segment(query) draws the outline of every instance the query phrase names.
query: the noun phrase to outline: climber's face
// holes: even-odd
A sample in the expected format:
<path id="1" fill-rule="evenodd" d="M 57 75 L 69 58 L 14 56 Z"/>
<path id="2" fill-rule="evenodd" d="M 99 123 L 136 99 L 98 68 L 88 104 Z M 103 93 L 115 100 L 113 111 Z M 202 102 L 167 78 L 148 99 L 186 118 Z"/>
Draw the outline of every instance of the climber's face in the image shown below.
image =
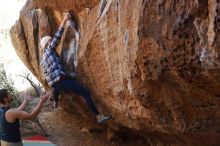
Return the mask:
<path id="1" fill-rule="evenodd" d="M 44 40 L 43 42 L 43 46 L 44 46 L 43 48 L 41 43 L 40 52 L 41 56 L 43 54 L 45 49 L 51 44 L 52 40 L 52 38 L 50 38 L 46 43 L 46 45 L 44 45 Z M 42 40 L 41 39 L 41 41 L 42 41 Z"/>
<path id="2" fill-rule="evenodd" d="M 51 44 L 52 40 L 51 38 L 47 43 L 45 47 L 43 49 L 42 47 L 40 51 L 41 53 L 42 54 L 43 54 L 45 49 Z"/>
<path id="3" fill-rule="evenodd" d="M 52 40 L 51 38 L 47 43 L 45 48 L 43 49 L 45 49 L 51 44 Z"/>

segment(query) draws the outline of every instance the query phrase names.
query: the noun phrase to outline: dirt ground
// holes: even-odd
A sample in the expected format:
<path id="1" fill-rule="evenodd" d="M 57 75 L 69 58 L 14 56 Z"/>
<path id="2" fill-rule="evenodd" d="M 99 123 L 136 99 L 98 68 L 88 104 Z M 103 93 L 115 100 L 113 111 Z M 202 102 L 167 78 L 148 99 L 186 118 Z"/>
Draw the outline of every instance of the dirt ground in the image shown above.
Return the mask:
<path id="1" fill-rule="evenodd" d="M 80 115 L 75 114 L 68 112 L 59 106 L 57 109 L 47 108 L 42 111 L 39 115 L 38 117 L 43 127 L 47 133 L 50 141 L 59 146 L 135 146 L 147 146 L 141 141 L 131 141 L 131 140 L 124 142 L 126 141 L 120 141 L 120 139 L 112 140 L 111 138 L 111 134 L 109 134 L 109 131 L 106 125 L 98 125 L 95 120 L 95 118 L 90 118 L 90 119 L 83 117 Z"/>

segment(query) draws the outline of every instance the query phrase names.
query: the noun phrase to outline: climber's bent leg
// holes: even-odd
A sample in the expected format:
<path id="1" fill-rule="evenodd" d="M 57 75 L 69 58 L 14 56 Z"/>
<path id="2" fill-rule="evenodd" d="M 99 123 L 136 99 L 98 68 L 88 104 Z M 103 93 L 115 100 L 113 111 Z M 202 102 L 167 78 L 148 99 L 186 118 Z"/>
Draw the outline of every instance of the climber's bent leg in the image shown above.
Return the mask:
<path id="1" fill-rule="evenodd" d="M 59 97 L 59 88 L 55 86 L 56 84 L 52 87 L 52 97 L 54 100 L 53 105 L 55 109 L 58 105 Z"/>
<path id="2" fill-rule="evenodd" d="M 99 113 L 94 103 L 88 90 L 86 89 L 76 81 L 72 79 L 67 79 L 69 78 L 65 79 L 58 84 L 61 86 L 59 86 L 61 90 L 69 90 L 79 95 L 84 97 L 85 100 L 87 105 L 88 105 L 90 110 L 96 115 L 100 114 Z"/>
<path id="3" fill-rule="evenodd" d="M 56 103 L 57 102 L 59 101 L 59 89 L 58 88 L 54 86 L 53 88 L 52 86 L 52 97 Z"/>

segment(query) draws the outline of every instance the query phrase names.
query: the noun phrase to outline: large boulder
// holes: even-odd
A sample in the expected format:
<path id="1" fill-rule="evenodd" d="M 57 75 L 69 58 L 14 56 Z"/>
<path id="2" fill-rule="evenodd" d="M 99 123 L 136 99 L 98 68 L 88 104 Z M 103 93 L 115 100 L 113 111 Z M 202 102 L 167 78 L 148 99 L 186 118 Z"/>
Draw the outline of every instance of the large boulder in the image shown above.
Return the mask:
<path id="1" fill-rule="evenodd" d="M 39 63 L 41 57 L 39 44 L 40 38 L 46 35 L 54 35 L 60 23 L 65 12 L 69 11 L 74 19 L 77 31 L 79 32 L 79 41 L 77 34 L 74 33 L 71 25 L 67 25 L 63 38 L 57 50 L 65 63 L 67 69 L 70 73 L 74 71 L 74 57 L 72 51 L 73 42 L 76 47 L 78 64 L 76 69 L 77 75 L 77 80 L 91 91 L 99 109 L 111 113 L 115 124 L 129 129 L 151 139 L 152 143 L 159 141 L 164 144 L 209 145 L 220 145 L 220 71 L 220 62 L 219 58 L 220 50 L 220 3 L 216 0 L 197 0 L 193 1 L 179 0 L 174 1 L 172 0 L 92 0 L 27 0 L 26 4 L 21 11 L 19 19 L 11 29 L 11 37 L 17 54 L 43 85 L 46 89 L 50 90 L 44 78 Z M 70 95 L 65 93 L 62 99 L 62 106 L 71 111 L 75 112 L 77 106 L 78 111 L 83 105 L 77 105 L 78 100 Z"/>

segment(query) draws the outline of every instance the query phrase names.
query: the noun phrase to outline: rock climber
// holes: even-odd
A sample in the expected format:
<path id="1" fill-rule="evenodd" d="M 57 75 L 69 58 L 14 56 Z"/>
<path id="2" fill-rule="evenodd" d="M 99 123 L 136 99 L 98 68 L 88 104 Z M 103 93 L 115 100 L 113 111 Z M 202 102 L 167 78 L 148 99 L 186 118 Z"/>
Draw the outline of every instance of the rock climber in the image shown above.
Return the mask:
<path id="1" fill-rule="evenodd" d="M 54 101 L 54 107 L 55 109 L 58 105 L 59 99 L 59 94 L 61 90 L 66 91 L 71 91 L 81 96 L 85 99 L 86 103 L 91 111 L 95 114 L 97 119 L 98 123 L 104 123 L 108 121 L 111 117 L 110 115 L 104 116 L 106 115 L 100 114 L 95 105 L 88 90 L 86 89 L 75 80 L 73 78 L 69 78 L 66 72 L 65 73 L 64 67 L 56 51 L 56 47 L 57 47 L 61 39 L 62 35 L 64 31 L 64 25 L 66 24 L 67 20 L 71 19 L 70 13 L 66 13 L 60 25 L 58 30 L 53 38 L 50 36 L 45 36 L 41 39 L 40 43 L 42 51 L 42 56 L 41 61 L 40 63 L 44 73 L 46 79 L 49 85 L 52 89 L 52 97 Z"/>
<path id="2" fill-rule="evenodd" d="M 13 99 L 7 89 L 0 89 L 0 103 L 2 107 L 0 109 L 0 128 L 1 142 L 1 146 L 23 146 L 21 138 L 20 131 L 19 126 L 20 128 L 19 120 L 31 120 L 35 118 L 37 116 L 46 100 L 48 99 L 50 94 L 48 93 L 42 96 L 41 97 L 39 102 L 32 112 L 30 113 L 23 111 L 26 105 L 30 99 L 30 96 L 27 94 L 25 95 L 24 100 L 21 105 L 17 108 L 11 108 L 11 104 Z"/>

